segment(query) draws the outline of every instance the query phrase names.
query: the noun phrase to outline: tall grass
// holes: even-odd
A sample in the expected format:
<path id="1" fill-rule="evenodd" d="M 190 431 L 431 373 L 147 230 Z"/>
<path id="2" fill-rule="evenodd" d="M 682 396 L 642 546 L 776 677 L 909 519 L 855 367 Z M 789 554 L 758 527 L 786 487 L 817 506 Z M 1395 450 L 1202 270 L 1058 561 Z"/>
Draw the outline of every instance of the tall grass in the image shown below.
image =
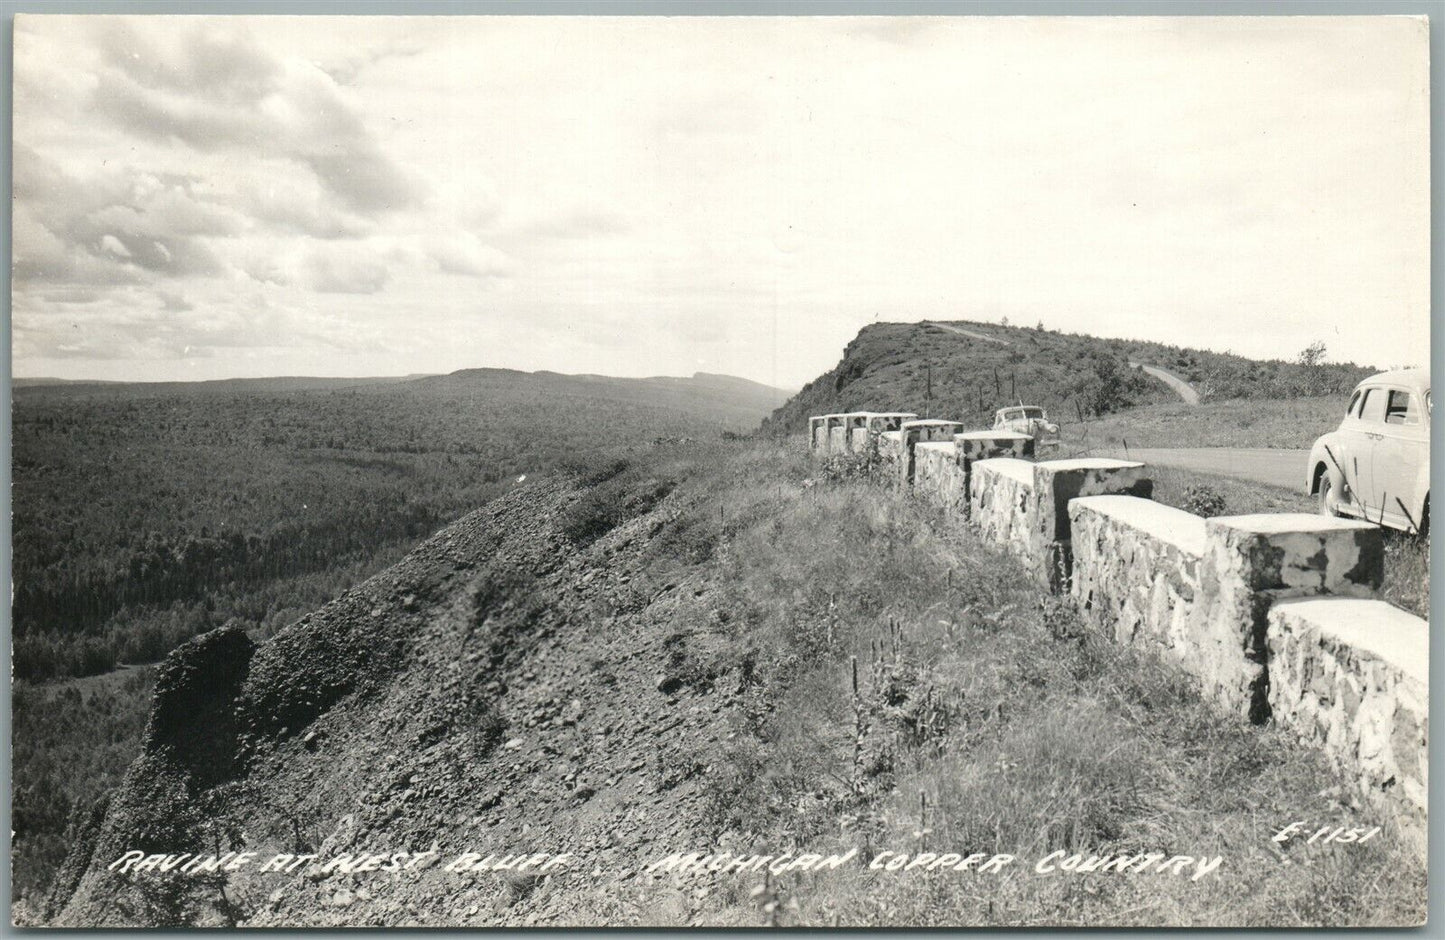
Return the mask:
<path id="1" fill-rule="evenodd" d="M 1178 402 L 1145 405 L 1082 422 L 1070 421 L 1065 414 L 1061 434 L 1066 446 L 1117 447 L 1125 441 L 1135 448 L 1214 447 L 1309 449 L 1317 437 L 1338 427 L 1347 401 L 1344 396 L 1280 399 L 1234 399 L 1193 406 Z"/>
<path id="2" fill-rule="evenodd" d="M 1345 804 L 1350 784 L 1283 731 L 1256 728 L 1203 702 L 1191 680 L 1171 665 L 1117 645 L 1084 622 L 1066 601 L 1041 595 L 1016 563 L 903 491 L 861 480 L 832 481 L 791 453 L 759 447 L 699 471 L 678 493 L 695 501 L 679 518 L 702 513 L 729 520 L 716 545 L 705 600 L 677 615 L 694 633 L 707 634 L 714 673 L 738 666 L 741 705 L 730 740 L 698 757 L 711 771 L 705 808 L 719 850 L 742 852 L 815 851 L 1009 853 L 1020 859 L 1001 874 L 886 873 L 855 865 L 835 872 L 754 878 L 708 875 L 681 887 L 692 923 L 726 925 L 1277 925 L 1418 924 L 1424 916 L 1424 869 L 1391 832 L 1361 847 L 1274 846 L 1270 835 L 1293 820 L 1385 822 Z M 1032 863 L 1052 849 L 1103 854 L 1146 851 L 1225 858 L 1217 874 L 1196 882 L 1176 876 L 1038 875 Z M 616 900 L 638 924 L 665 922 L 677 909 L 650 884 Z"/>

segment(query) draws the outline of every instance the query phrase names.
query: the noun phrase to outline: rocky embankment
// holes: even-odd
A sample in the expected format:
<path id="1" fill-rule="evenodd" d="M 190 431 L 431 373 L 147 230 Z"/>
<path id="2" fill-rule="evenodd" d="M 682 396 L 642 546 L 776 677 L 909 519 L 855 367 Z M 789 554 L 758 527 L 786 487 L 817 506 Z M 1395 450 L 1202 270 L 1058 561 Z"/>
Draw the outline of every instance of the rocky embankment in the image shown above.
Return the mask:
<path id="1" fill-rule="evenodd" d="M 179 923 L 260 925 L 541 924 L 576 920 L 607 883 L 650 877 L 636 872 L 654 856 L 709 843 L 706 749 L 717 747 L 745 694 L 746 670 L 734 664 L 709 665 L 704 631 L 710 591 L 700 568 L 658 559 L 652 538 L 677 512 L 666 498 L 587 545 L 566 524 L 584 490 L 556 480 L 526 484 L 436 535 L 399 563 L 258 646 L 238 630 L 215 631 L 178 650 L 161 669 L 144 751 L 108 803 L 97 807 L 79 833 L 51 900 L 48 923 L 70 927 Z M 181 877 L 107 870 L 127 852 L 210 855 L 252 852 L 255 860 L 235 870 Z M 481 854 L 568 853 L 573 859 L 542 876 L 534 872 L 446 872 L 445 863 L 467 851 Z M 397 873 L 324 871 L 318 862 L 363 853 L 437 852 L 434 863 Z M 260 863 L 280 853 L 320 857 L 289 872 L 262 872 Z"/>

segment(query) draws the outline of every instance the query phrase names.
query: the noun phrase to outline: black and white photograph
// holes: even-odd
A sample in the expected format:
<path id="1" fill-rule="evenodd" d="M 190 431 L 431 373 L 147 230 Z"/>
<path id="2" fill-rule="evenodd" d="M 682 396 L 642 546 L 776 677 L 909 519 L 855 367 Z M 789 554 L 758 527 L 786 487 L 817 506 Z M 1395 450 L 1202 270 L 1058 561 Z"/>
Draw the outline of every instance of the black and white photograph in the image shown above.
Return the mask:
<path id="1" fill-rule="evenodd" d="M 314 15 L 15 14 L 13 24 L 11 262 L 11 925 L 74 928 L 1264 928 L 1413 927 L 1427 921 L 1431 402 L 1430 19 L 1423 15 L 1022 15 L 520 15 L 367 15 L 337 3 Z"/>

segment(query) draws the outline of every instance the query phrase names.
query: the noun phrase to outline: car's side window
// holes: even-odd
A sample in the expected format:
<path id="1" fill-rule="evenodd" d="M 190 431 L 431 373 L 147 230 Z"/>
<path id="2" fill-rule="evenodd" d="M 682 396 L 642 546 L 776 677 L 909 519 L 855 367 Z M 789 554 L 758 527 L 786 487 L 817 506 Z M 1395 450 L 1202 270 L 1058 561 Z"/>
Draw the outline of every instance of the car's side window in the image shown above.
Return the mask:
<path id="1" fill-rule="evenodd" d="M 1348 404 L 1346 417 L 1356 417 L 1357 413 L 1356 409 L 1361 399 L 1361 392 L 1357 389 L 1351 397 Z"/>
<path id="2" fill-rule="evenodd" d="M 1419 423 L 1418 413 L 1412 406 L 1410 393 L 1404 390 L 1392 389 L 1388 393 L 1388 402 L 1385 415 L 1385 423 L 1396 425 L 1415 425 Z"/>
<path id="3" fill-rule="evenodd" d="M 1384 419 L 1386 395 L 1384 389 L 1366 389 L 1360 412 L 1361 420 L 1370 423 L 1383 423 Z"/>

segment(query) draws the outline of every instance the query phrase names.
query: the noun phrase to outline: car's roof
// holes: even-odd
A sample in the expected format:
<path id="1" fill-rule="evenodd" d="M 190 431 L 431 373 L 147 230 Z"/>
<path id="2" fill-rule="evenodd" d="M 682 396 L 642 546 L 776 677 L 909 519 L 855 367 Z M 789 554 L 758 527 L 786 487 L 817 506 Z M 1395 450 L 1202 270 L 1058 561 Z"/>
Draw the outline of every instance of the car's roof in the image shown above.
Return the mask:
<path id="1" fill-rule="evenodd" d="M 1366 379 L 1359 383 L 1358 387 L 1381 384 L 1393 384 L 1415 386 L 1427 389 L 1431 387 L 1430 376 L 1430 370 L 1422 368 L 1412 368 L 1389 371 L 1377 374 Z"/>

